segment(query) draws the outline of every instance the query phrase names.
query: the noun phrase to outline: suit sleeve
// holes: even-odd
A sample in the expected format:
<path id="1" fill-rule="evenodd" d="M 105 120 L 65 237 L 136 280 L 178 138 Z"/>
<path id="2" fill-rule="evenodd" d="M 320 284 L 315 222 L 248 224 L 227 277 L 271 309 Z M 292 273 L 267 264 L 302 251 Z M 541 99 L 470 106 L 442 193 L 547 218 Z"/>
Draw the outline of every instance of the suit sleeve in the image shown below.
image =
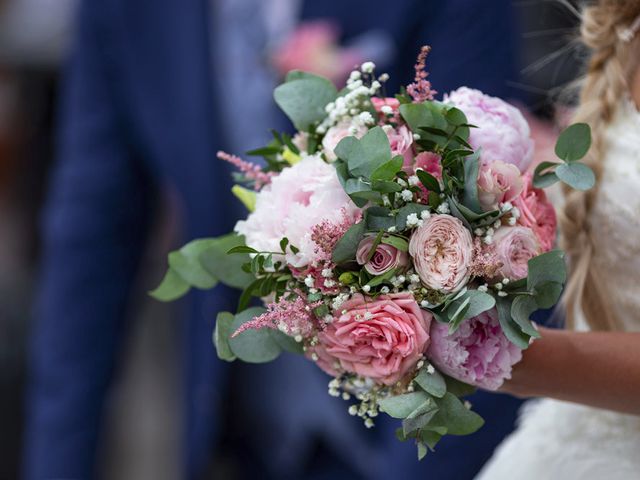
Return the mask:
<path id="1" fill-rule="evenodd" d="M 100 2 L 84 2 L 78 14 L 78 31 L 63 87 L 58 136 L 57 161 L 43 219 L 43 256 L 30 355 L 30 383 L 27 402 L 28 414 L 24 460 L 24 477 L 31 479 L 58 478 L 93 478 L 94 460 L 105 396 L 111 381 L 116 355 L 121 346 L 128 299 L 145 240 L 151 194 L 151 178 L 128 144 L 118 96 L 114 94 L 110 71 L 112 66 L 106 54 L 105 32 L 101 24 L 109 19 L 96 10 Z"/>

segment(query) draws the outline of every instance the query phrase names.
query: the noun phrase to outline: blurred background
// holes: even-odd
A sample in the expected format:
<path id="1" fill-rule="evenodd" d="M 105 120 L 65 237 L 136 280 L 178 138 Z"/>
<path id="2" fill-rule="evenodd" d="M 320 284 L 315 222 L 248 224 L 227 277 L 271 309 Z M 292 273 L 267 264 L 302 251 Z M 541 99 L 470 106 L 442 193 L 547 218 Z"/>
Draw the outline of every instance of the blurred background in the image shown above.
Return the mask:
<path id="1" fill-rule="evenodd" d="M 32 326 L 32 303 L 41 250 L 39 223 L 54 156 L 56 109 L 61 71 L 68 51 L 78 0 L 0 0 L 0 480 L 19 478 L 26 378 L 26 350 Z M 177 320 L 170 309 L 139 295 L 136 322 L 128 341 L 116 387 L 109 400 L 108 431 L 99 449 L 105 479 L 179 479 L 178 404 L 177 386 L 180 381 L 173 338 Z M 510 82 L 522 105 L 531 112 L 534 125 L 543 135 L 555 114 L 554 105 L 564 87 L 576 77 L 579 61 L 574 50 L 568 47 L 573 36 L 576 23 L 572 2 L 531 0 L 513 2 L 519 19 L 520 77 Z M 156 279 L 165 264 L 164 253 L 173 229 L 171 220 L 156 225 L 157 234 L 145 257 L 143 271 Z M 326 31 L 281 40 L 293 51 L 304 42 L 341 42 Z M 305 68 L 308 58 L 296 58 L 283 48 L 273 62 L 275 69 Z M 337 81 L 354 65 L 346 49 L 340 61 L 346 63 L 346 70 L 335 67 L 336 56 L 330 56 L 323 72 Z"/>

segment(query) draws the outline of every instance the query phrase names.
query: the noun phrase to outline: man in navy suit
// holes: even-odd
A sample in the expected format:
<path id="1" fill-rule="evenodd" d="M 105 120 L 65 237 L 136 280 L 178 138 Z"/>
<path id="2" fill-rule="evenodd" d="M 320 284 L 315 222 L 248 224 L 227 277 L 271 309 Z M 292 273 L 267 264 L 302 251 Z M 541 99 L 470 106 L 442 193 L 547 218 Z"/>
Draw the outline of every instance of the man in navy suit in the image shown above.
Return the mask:
<path id="1" fill-rule="evenodd" d="M 58 164 L 52 184 L 44 221 L 44 259 L 32 352 L 31 382 L 24 464 L 27 479 L 62 478 L 90 478 L 97 475 L 94 464 L 105 401 L 126 331 L 133 286 L 159 190 L 167 184 L 177 191 L 182 207 L 185 240 L 228 232 L 235 222 L 228 170 L 214 159 L 216 151 L 232 143 L 222 132 L 231 128 L 253 129 L 250 117 L 241 125 L 227 125 L 222 115 L 226 98 L 219 37 L 215 3 L 207 0 L 86 0 L 80 7 L 77 37 L 64 88 L 59 131 Z M 233 310 L 234 296 L 222 286 L 212 292 L 194 292 L 189 298 L 190 315 L 184 320 L 184 478 L 201 478 L 208 469 L 215 475 L 216 457 L 238 458 L 239 477 L 257 474 L 269 478 L 385 478 L 426 475 L 442 479 L 469 479 L 512 426 L 518 402 L 508 397 L 479 394 L 472 400 L 489 425 L 472 437 L 445 439 L 434 454 L 418 465 L 412 444 L 398 444 L 393 435 L 394 422 L 382 420 L 375 432 L 367 431 L 346 413 L 347 405 L 326 395 L 326 379 L 311 363 L 286 357 L 272 365 L 230 367 L 217 360 L 210 339 L 216 310 Z M 384 29 L 393 39 L 397 53 L 389 72 L 396 82 L 409 80 L 415 55 L 423 42 L 434 46 L 428 64 L 434 86 L 442 92 L 465 84 L 508 98 L 507 80 L 515 78 L 513 26 L 508 1 L 494 1 L 489 9 L 483 1 L 355 0 L 302 3 L 301 18 L 310 19 L 329 16 L 338 19 L 347 40 L 372 29 Z"/>

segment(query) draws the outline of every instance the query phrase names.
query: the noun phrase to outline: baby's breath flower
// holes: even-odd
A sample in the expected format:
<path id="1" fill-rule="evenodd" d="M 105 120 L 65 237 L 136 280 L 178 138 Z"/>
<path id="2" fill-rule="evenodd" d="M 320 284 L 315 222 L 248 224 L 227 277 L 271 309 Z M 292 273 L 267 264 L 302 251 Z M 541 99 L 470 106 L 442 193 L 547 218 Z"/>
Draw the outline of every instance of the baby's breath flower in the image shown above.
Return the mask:
<path id="1" fill-rule="evenodd" d="M 375 64 L 373 62 L 369 61 L 365 62 L 361 65 L 361 71 L 364 73 L 372 73 L 375 68 Z"/>

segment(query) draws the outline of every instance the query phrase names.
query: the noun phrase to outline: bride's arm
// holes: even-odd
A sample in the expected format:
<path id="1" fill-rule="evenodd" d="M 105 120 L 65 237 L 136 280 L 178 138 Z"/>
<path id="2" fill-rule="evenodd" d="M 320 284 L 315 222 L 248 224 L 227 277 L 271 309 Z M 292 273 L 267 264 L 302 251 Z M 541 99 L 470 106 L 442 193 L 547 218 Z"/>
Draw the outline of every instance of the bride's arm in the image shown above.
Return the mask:
<path id="1" fill-rule="evenodd" d="M 511 380 L 505 383 L 501 390 L 505 392 L 524 397 L 539 396 L 549 397 L 627 413 L 640 415 L 640 333 L 614 332 L 580 332 L 546 329 L 540 328 L 542 338 L 536 341 L 524 352 L 522 361 L 514 367 Z"/>

